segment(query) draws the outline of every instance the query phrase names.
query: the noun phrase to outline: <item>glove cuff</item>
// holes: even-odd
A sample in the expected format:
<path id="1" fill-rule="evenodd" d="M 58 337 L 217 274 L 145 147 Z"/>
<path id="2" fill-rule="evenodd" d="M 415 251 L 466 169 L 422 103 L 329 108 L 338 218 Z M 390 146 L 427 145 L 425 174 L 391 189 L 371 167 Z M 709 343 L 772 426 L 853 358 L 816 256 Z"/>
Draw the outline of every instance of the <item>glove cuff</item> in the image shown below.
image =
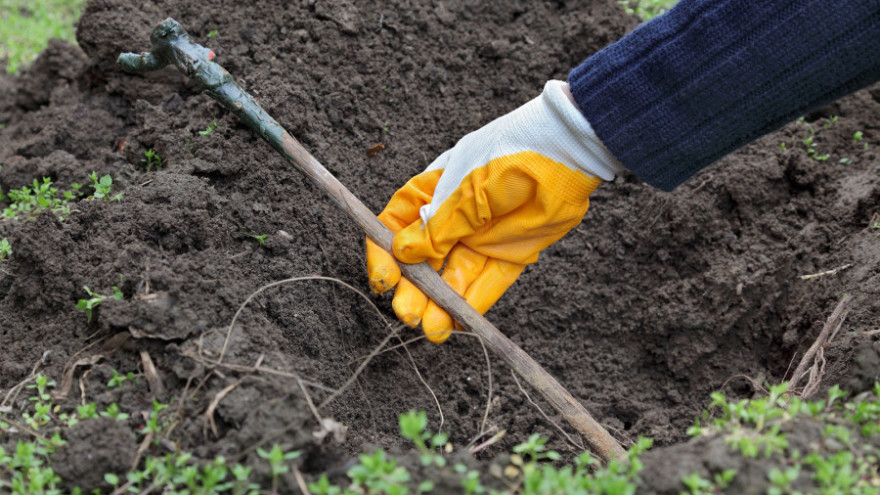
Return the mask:
<path id="1" fill-rule="evenodd" d="M 597 177 L 609 182 L 614 179 L 615 175 L 623 170 L 623 166 L 605 146 L 581 111 L 569 98 L 563 88 L 567 82 L 556 80 L 550 80 L 545 85 L 541 98 L 547 106 L 548 110 L 558 119 L 562 132 L 553 138 L 557 141 L 557 146 L 572 156 L 565 162 L 577 167 L 590 176 Z"/>

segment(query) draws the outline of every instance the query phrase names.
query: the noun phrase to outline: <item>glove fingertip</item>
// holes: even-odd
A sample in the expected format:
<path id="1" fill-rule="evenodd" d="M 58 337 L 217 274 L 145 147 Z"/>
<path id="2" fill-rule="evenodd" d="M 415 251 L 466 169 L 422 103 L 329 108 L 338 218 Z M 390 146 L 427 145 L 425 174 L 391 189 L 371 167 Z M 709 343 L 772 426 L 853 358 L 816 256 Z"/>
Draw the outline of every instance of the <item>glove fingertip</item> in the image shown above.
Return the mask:
<path id="1" fill-rule="evenodd" d="M 372 270 L 369 275 L 369 284 L 371 291 L 377 294 L 382 294 L 390 290 L 397 285 L 400 278 L 399 267 L 397 270 L 389 271 L 387 267 L 377 267 Z M 396 271 L 396 274 L 391 272 Z"/>
<path id="2" fill-rule="evenodd" d="M 422 324 L 423 330 L 428 340 L 438 344 L 446 341 L 453 332 L 453 321 L 449 314 L 433 302 L 429 302 L 424 314 Z"/>
<path id="3" fill-rule="evenodd" d="M 400 269 L 393 257 L 383 249 L 374 243 L 368 238 L 366 242 L 366 255 L 368 278 L 370 287 L 373 292 L 377 294 L 381 294 L 391 289 L 397 285 L 401 278 L 401 274 Z"/>

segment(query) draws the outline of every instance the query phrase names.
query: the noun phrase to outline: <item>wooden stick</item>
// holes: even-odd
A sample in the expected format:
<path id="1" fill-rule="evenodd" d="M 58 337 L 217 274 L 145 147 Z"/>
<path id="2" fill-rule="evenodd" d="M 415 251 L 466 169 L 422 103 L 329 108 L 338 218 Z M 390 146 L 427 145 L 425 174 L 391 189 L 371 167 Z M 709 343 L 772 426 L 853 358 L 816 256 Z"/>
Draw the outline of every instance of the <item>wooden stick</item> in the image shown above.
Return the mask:
<path id="1" fill-rule="evenodd" d="M 366 233 L 378 245 L 390 252 L 393 234 L 372 212 L 308 152 L 303 146 L 257 104 L 255 100 L 238 85 L 227 71 L 213 61 L 214 52 L 195 43 L 177 22 L 169 17 L 151 31 L 152 51 L 140 54 L 121 54 L 118 61 L 125 69 L 134 72 L 148 72 L 173 64 L 183 73 L 201 84 L 206 93 L 249 124 L 255 131 L 328 194 Z M 463 327 L 481 337 L 487 345 L 536 390 L 584 437 L 588 446 L 604 461 L 626 458 L 624 449 L 602 426 L 597 423 L 583 406 L 532 358 L 483 317 L 449 286 L 427 263 L 413 264 L 400 263 L 402 274 L 452 316 Z"/>

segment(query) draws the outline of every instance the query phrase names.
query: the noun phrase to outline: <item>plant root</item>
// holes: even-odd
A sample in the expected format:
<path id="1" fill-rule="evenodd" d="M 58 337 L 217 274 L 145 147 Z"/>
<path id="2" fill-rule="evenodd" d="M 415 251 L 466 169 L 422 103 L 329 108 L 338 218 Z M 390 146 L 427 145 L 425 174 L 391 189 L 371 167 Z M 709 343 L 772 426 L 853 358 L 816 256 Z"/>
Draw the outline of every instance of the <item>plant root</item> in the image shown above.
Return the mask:
<path id="1" fill-rule="evenodd" d="M 810 347 L 796 368 L 789 383 L 789 390 L 803 398 L 808 398 L 817 392 L 825 371 L 825 363 L 824 350 L 836 336 L 843 324 L 849 312 L 848 306 L 852 300 L 852 296 L 848 294 L 843 297 L 827 320 L 815 342 Z M 801 389 L 797 388 L 799 383 L 806 375 L 807 383 Z"/>

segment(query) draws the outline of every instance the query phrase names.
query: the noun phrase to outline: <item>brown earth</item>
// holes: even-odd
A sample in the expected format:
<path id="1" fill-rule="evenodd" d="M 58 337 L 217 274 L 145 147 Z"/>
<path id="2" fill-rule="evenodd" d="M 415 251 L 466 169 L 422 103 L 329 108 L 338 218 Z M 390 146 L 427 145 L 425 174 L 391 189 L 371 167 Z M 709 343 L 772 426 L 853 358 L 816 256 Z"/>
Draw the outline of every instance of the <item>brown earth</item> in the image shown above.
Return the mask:
<path id="1" fill-rule="evenodd" d="M 77 201 L 64 222 L 47 212 L 30 221 L 0 221 L 0 238 L 8 237 L 15 254 L 0 264 L 0 392 L 4 395 L 36 367 L 63 385 L 65 375 L 74 379 L 62 407 L 71 408 L 83 397 L 104 407 L 114 401 L 131 414 L 130 427 L 139 428 L 154 396 L 143 374 L 142 354 L 149 353 L 164 387 L 156 398 L 171 405 L 169 440 L 201 457 L 253 458 L 253 446 L 276 443 L 303 451 L 302 471 L 344 473 L 346 464 L 366 446 L 405 447 L 396 427 L 399 412 L 426 409 L 434 431 L 441 426 L 437 405 L 413 365 L 436 395 L 452 442 L 462 447 L 477 435 L 489 399 L 488 426 L 508 430 L 508 437 L 479 455 L 492 458 L 536 432 L 551 436 L 553 449 L 573 452 L 519 390 L 507 369 L 493 357 L 491 400 L 483 351 L 475 339 L 460 336 L 439 347 L 422 341 L 374 357 L 349 390 L 320 411 L 349 428 L 344 442 L 312 435 L 319 428 L 295 379 L 214 366 L 234 312 L 251 293 L 271 281 L 315 275 L 334 277 L 366 293 L 362 233 L 317 190 L 240 123 L 171 68 L 144 76 L 125 75 L 114 64 L 119 52 L 147 50 L 151 26 L 171 15 L 217 55 L 217 60 L 350 189 L 377 213 L 394 190 L 462 136 L 534 97 L 548 78 L 564 78 L 569 68 L 636 25 L 613 0 L 528 2 L 280 0 L 250 2 L 91 0 L 78 26 L 79 48 L 55 41 L 20 77 L 0 76 L 0 185 L 4 192 L 47 176 L 65 190 L 91 173 L 111 174 L 122 201 Z M 853 294 L 852 312 L 830 350 L 825 384 L 838 383 L 852 394 L 867 390 L 880 373 L 880 239 L 870 220 L 880 212 L 880 86 L 836 102 L 720 161 L 671 194 L 655 190 L 626 175 L 600 188 L 583 223 L 544 254 L 486 316 L 543 365 L 626 445 L 639 435 L 652 436 L 661 447 L 679 443 L 713 391 L 722 388 L 736 398 L 756 393 L 742 375 L 778 383 L 813 341 L 843 293 Z M 332 281 L 305 280 L 270 289 L 255 298 L 237 322 L 224 363 L 269 368 L 304 377 L 309 395 L 318 403 L 343 383 L 388 333 L 382 318 L 393 320 L 389 296 L 369 296 L 381 315 L 352 290 Z M 99 443 L 117 459 L 131 459 L 137 443 L 126 428 L 81 428 L 62 454 L 68 483 L 101 484 L 80 474 L 95 469 L 123 469 L 105 456 L 77 455 Z M 103 301 L 90 324 L 76 306 L 85 286 L 108 295 L 117 284 L 125 299 Z M 141 378 L 108 389 L 112 371 L 141 373 Z M 830 154 L 826 162 L 811 159 L 802 141 L 813 128 L 817 155 Z M 148 148 L 162 156 L 163 168 L 148 171 L 142 160 Z M 678 461 L 661 451 L 648 464 L 659 472 Z M 682 455 L 691 463 L 712 471 L 711 458 Z M 214 433 L 204 413 L 217 397 Z M 836 273 L 805 280 L 799 276 L 847 266 Z M 371 158 L 365 151 L 378 142 L 386 148 Z M 11 403 L 16 409 L 28 406 L 24 392 Z M 218 127 L 208 136 L 198 134 L 216 119 Z M 92 365 L 73 367 L 75 361 L 96 356 Z M 263 246 L 252 236 L 268 234 Z"/>

